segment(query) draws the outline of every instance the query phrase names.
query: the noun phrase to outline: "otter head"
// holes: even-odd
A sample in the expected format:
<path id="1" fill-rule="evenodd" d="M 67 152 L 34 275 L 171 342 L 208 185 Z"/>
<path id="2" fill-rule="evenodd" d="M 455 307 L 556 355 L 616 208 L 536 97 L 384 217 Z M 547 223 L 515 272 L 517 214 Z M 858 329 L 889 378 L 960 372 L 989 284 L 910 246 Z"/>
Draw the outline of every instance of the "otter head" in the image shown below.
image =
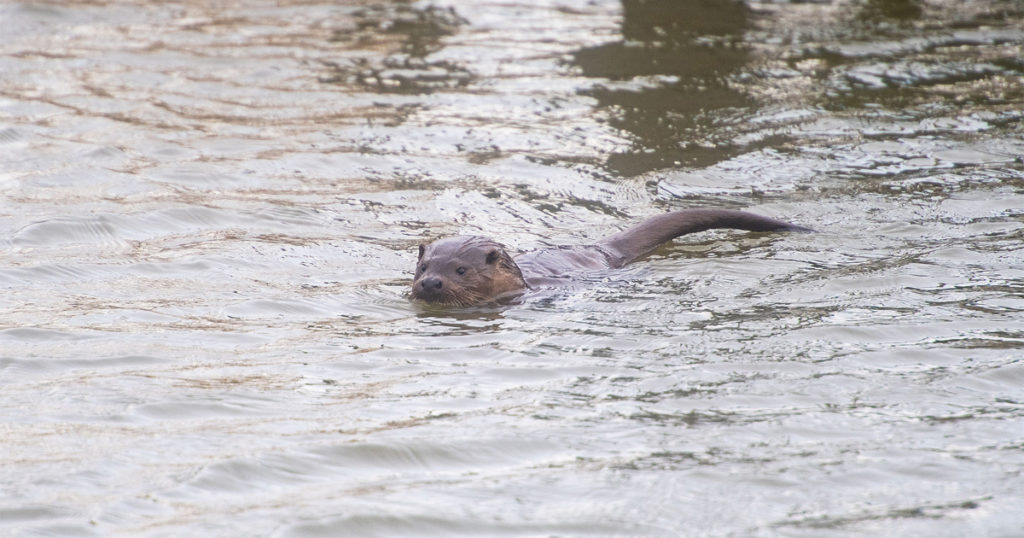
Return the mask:
<path id="1" fill-rule="evenodd" d="M 412 297 L 430 303 L 458 306 L 467 306 L 486 303 L 525 289 L 526 285 L 520 269 L 507 253 L 503 246 L 487 238 L 476 236 L 457 236 L 436 241 L 428 245 L 420 245 L 418 262 L 412 287 Z"/>

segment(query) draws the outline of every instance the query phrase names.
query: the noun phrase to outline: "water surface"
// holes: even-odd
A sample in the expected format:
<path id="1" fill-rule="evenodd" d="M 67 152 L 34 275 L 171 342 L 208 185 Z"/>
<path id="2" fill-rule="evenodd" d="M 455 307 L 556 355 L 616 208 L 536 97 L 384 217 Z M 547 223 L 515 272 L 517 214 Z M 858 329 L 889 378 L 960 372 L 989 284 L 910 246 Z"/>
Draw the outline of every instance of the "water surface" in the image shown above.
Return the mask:
<path id="1" fill-rule="evenodd" d="M 1024 136 L 1024 11 L 1015 1 L 886 1 L 810 3 L 600 0 L 593 2 L 283 2 L 209 6 L 204 3 L 1 3 L 0 12 L 0 375 L 0 530 L 16 535 L 393 536 L 425 535 L 1014 536 L 1024 527 L 1024 257 Z M 423 308 L 405 297 L 419 243 L 450 234 L 491 234 L 515 250 L 592 241 L 666 210 L 710 206 L 742 208 L 816 228 L 819 234 L 756 234 L 720 230 L 679 239 L 638 264 L 508 307 L 457 311 Z"/>

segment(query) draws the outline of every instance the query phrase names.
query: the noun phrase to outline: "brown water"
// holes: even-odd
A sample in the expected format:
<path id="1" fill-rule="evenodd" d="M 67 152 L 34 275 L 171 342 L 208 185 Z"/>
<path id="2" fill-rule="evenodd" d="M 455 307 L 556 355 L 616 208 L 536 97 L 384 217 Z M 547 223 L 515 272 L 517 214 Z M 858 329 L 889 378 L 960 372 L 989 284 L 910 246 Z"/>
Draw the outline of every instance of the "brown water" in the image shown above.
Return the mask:
<path id="1" fill-rule="evenodd" d="M 501 2 L 195 3 L 0 2 L 0 534 L 70 536 L 407 536 L 411 535 L 1020 536 L 1024 525 L 1024 94 L 1024 7 L 1018 1 L 882 1 L 819 3 L 540 1 Z M 678 240 L 640 263 L 508 308 L 467 311 L 424 310 L 405 297 L 418 243 L 454 233 L 491 234 L 514 249 L 588 242 L 660 211 L 707 206 L 742 208 L 816 228 L 821 234 L 707 233 Z"/>

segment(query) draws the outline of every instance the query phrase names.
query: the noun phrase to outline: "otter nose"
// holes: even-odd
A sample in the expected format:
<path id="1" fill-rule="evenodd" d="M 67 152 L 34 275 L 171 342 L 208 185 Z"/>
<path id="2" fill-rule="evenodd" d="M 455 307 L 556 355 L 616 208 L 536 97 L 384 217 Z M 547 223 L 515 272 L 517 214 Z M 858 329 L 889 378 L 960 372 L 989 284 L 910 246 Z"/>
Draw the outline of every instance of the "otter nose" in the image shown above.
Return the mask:
<path id="1" fill-rule="evenodd" d="M 443 284 L 440 278 L 434 277 L 428 277 L 421 280 L 421 287 L 427 290 L 435 289 L 439 289 L 443 287 Z"/>

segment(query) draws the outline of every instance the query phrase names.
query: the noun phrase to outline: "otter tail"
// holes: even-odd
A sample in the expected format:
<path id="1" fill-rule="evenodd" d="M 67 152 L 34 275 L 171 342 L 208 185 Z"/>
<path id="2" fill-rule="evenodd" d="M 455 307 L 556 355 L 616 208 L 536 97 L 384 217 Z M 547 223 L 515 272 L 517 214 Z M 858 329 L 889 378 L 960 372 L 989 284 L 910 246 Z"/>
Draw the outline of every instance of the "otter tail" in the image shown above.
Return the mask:
<path id="1" fill-rule="evenodd" d="M 721 209 L 689 209 L 669 213 L 648 219 L 635 226 L 601 240 L 596 244 L 618 258 L 616 266 L 622 266 L 653 251 L 660 245 L 674 238 L 685 234 L 720 228 L 738 229 L 759 232 L 777 231 L 800 232 L 814 232 L 814 230 L 782 221 L 741 211 Z"/>

